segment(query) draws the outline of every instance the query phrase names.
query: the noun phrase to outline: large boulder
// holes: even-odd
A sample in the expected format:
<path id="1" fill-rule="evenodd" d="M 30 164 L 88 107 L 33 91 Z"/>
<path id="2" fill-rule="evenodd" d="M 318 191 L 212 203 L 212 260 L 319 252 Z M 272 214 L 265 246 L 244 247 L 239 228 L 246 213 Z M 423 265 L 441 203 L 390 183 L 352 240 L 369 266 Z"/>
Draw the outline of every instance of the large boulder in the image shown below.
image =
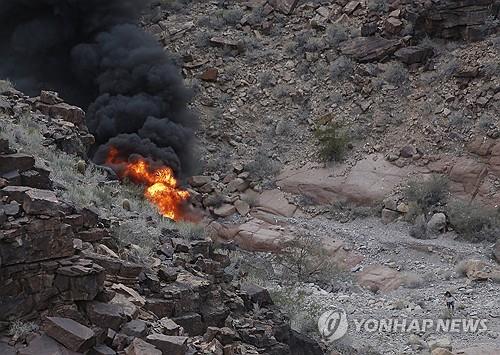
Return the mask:
<path id="1" fill-rule="evenodd" d="M 142 340 L 138 338 L 135 338 L 132 342 L 125 350 L 125 354 L 128 355 L 162 355 L 162 351 L 158 350 L 155 346 Z"/>
<path id="2" fill-rule="evenodd" d="M 408 167 L 399 168 L 391 164 L 379 155 L 371 155 L 357 162 L 355 166 L 349 169 L 344 166 L 339 166 L 336 170 L 341 172 L 345 169 L 347 173 L 337 175 L 330 169 L 311 163 L 297 169 L 287 168 L 278 176 L 277 185 L 284 191 L 308 197 L 318 204 L 330 204 L 336 201 L 345 200 L 358 205 L 369 205 L 382 200 L 392 191 L 395 186 L 406 180 L 412 169 Z"/>
<path id="3" fill-rule="evenodd" d="M 500 346 L 497 341 L 497 343 L 495 344 L 484 344 L 472 346 L 466 348 L 462 348 L 456 351 L 457 354 L 464 355 L 496 355 L 500 354 Z"/>
<path id="4" fill-rule="evenodd" d="M 257 201 L 257 205 L 258 209 L 267 212 L 280 216 L 289 217 L 293 216 L 294 212 L 296 211 L 297 207 L 288 202 L 283 192 L 277 189 L 272 190 L 267 190 L 263 192 L 259 197 Z"/>
<path id="5" fill-rule="evenodd" d="M 91 322 L 102 327 L 109 328 L 115 330 L 119 330 L 122 324 L 126 321 L 126 317 L 122 306 L 115 304 L 110 303 L 110 304 L 98 302 L 90 302 L 85 307 L 87 316 Z"/>
<path id="6" fill-rule="evenodd" d="M 93 330 L 69 318 L 53 317 L 47 317 L 47 325 L 45 330 L 48 335 L 67 347 L 69 349 L 73 351 L 84 352 L 90 349 L 95 344 L 96 338 L 95 334 Z"/>
<path id="7" fill-rule="evenodd" d="M 403 280 L 400 273 L 397 271 L 388 267 L 380 265 L 371 265 L 364 268 L 365 269 L 358 274 L 357 280 L 360 285 L 369 289 L 374 292 L 388 292 L 396 289 L 402 284 Z"/>
<path id="8" fill-rule="evenodd" d="M 66 257 L 74 255 L 73 239 L 72 241 L 73 234 L 70 225 L 61 223 L 58 219 L 50 219 L 44 220 L 34 219 L 28 221 L 25 225 L 17 229 L 0 230 L 0 258 L 2 266 L 33 262 Z"/>
<path id="9" fill-rule="evenodd" d="M 181 336 L 169 336 L 161 334 L 154 333 L 147 336 L 146 341 L 162 351 L 163 355 L 182 355 L 186 354 L 187 350 L 187 342 L 188 338 Z"/>
<path id="10" fill-rule="evenodd" d="M 63 102 L 55 104 L 47 104 L 42 102 L 38 102 L 36 106 L 42 113 L 55 118 L 59 118 L 72 123 L 77 126 L 81 126 L 84 122 L 85 116 L 85 112 L 80 108 Z"/>
<path id="11" fill-rule="evenodd" d="M 462 262 L 462 268 L 463 272 L 468 278 L 472 280 L 479 281 L 491 280 L 495 282 L 500 282 L 500 266 L 493 265 L 481 260 L 470 259 Z"/>
<path id="12" fill-rule="evenodd" d="M 35 161 L 33 156 L 21 153 L 12 153 L 14 154 L 0 155 L 0 175 L 14 170 L 21 171 L 25 171 L 30 169 L 34 167 Z"/>
<path id="13" fill-rule="evenodd" d="M 399 48 L 401 44 L 399 40 L 391 40 L 378 37 L 357 37 L 341 43 L 341 53 L 353 58 L 359 62 L 371 62 L 383 60 L 388 58 Z"/>

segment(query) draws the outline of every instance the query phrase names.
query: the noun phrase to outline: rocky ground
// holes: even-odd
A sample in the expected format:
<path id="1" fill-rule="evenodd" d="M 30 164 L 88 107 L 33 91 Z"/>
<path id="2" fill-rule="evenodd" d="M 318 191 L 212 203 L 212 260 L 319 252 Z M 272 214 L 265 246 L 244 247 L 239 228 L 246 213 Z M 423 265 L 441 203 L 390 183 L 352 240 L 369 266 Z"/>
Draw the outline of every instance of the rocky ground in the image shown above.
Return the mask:
<path id="1" fill-rule="evenodd" d="M 181 67 L 186 81 L 197 92 L 192 107 L 199 115 L 199 172 L 185 181 L 199 223 L 165 221 L 143 198 L 139 188 L 120 183 L 111 170 L 91 164 L 86 154 L 94 139 L 85 126 L 85 111 L 70 105 L 49 91 L 31 99 L 0 81 L 1 138 L 0 143 L 0 279 L 5 286 L 0 299 L 0 354 L 70 354 L 87 352 L 91 354 L 323 354 L 499 354 L 500 243 L 489 237 L 475 244 L 455 232 L 447 209 L 439 204 L 422 216 L 426 239 L 416 239 L 408 220 L 412 206 L 404 192 L 411 178 L 441 174 L 448 178 L 450 195 L 495 208 L 499 202 L 499 131 L 498 5 L 493 1 L 391 2 L 254 0 L 256 1 L 158 1 L 143 18 L 142 25 L 159 39 Z M 350 331 L 340 342 L 323 344 L 315 324 L 320 313 L 332 307 L 343 307 L 350 318 L 391 317 L 439 318 L 445 315 L 443 294 L 447 289 L 457 297 L 457 317 L 488 319 L 489 330 L 480 334 L 461 333 L 445 334 L 425 333 L 371 334 Z M 326 164 L 320 159 L 315 131 L 337 122 L 349 141 L 344 161 Z M 300 260 L 307 266 L 324 265 L 312 278 L 300 278 L 284 269 L 291 246 L 304 235 L 313 257 Z"/>

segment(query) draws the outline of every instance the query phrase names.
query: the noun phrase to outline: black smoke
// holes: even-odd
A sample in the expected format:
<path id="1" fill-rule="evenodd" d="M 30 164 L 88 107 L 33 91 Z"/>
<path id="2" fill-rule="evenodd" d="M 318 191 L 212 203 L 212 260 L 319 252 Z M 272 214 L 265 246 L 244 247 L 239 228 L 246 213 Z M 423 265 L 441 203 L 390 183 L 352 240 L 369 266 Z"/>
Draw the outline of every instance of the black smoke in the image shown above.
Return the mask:
<path id="1" fill-rule="evenodd" d="M 172 167 L 179 176 L 189 174 L 192 163 L 191 150 L 193 143 L 193 128 L 196 120 L 187 107 L 192 94 L 184 85 L 179 69 L 152 35 L 145 32 L 138 25 L 138 18 L 149 3 L 143 0 L 0 0 L 0 77 L 11 79 L 20 90 L 35 95 L 42 89 L 57 90 L 70 101 L 87 109 L 87 125 L 96 138 L 96 147 L 93 155 L 95 163 L 104 164 L 109 147 L 113 146 L 119 150 L 122 159 L 140 155 L 153 161 L 162 162 Z"/>

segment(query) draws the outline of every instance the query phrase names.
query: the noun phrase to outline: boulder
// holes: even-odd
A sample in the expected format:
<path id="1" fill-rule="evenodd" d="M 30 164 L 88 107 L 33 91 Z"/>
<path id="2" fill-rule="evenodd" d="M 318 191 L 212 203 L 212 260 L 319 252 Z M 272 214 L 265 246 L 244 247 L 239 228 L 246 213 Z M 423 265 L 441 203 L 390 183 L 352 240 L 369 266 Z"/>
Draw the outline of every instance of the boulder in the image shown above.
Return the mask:
<path id="1" fill-rule="evenodd" d="M 240 200 L 237 200 L 234 204 L 235 207 L 237 211 L 241 216 L 245 216 L 249 213 L 250 209 L 250 207 L 248 203 L 244 201 Z"/>
<path id="2" fill-rule="evenodd" d="M 273 302 L 268 290 L 257 285 L 253 284 L 246 283 L 241 286 L 241 290 L 246 293 L 250 301 L 259 305 L 259 306 L 263 306 L 272 305 Z"/>
<path id="3" fill-rule="evenodd" d="M 180 334 L 181 327 L 171 319 L 167 317 L 166 317 L 159 319 L 159 324 L 162 328 L 162 333 L 166 335 L 175 336 L 181 335 Z"/>
<path id="4" fill-rule="evenodd" d="M 360 285 L 369 289 L 373 292 L 388 292 L 396 289 L 400 287 L 403 281 L 403 280 L 399 272 L 391 268 L 385 266 L 379 265 L 371 265 L 364 268 L 364 270 L 359 273 L 357 277 L 357 280 Z"/>
<path id="5" fill-rule="evenodd" d="M 435 351 L 434 350 L 439 348 L 446 349 L 450 351 L 452 350 L 451 339 L 448 337 L 442 337 L 444 338 L 432 339 L 428 340 L 427 343 L 431 351 Z"/>
<path id="6" fill-rule="evenodd" d="M 179 271 L 177 268 L 173 267 L 166 266 L 162 266 L 158 271 L 158 276 L 161 280 L 169 283 L 172 282 L 176 281 Z"/>
<path id="7" fill-rule="evenodd" d="M 435 213 L 427 223 L 427 229 L 430 233 L 437 234 L 445 231 L 447 223 L 447 219 L 445 214 L 443 213 Z"/>
<path id="8" fill-rule="evenodd" d="M 153 344 L 156 348 L 160 349 L 163 355 L 182 355 L 186 354 L 187 350 L 187 342 L 188 338 L 181 336 L 169 336 L 161 334 L 154 333 L 147 336 L 146 341 L 151 344 Z"/>
<path id="9" fill-rule="evenodd" d="M 126 321 L 126 317 L 124 312 L 123 307 L 117 304 L 110 304 L 98 302 L 91 302 L 87 303 L 85 308 L 87 316 L 92 323 L 101 327 L 108 328 L 115 330 L 119 330 L 122 324 Z"/>
<path id="10" fill-rule="evenodd" d="M 142 338 L 143 337 L 147 334 L 148 330 L 147 324 L 144 321 L 140 320 L 133 320 L 123 325 L 123 326 L 120 331 L 122 333 L 130 336 Z"/>
<path id="11" fill-rule="evenodd" d="M 49 105 L 53 105 L 64 102 L 65 101 L 61 98 L 60 98 L 58 93 L 53 91 L 42 90 L 39 99 L 40 102 Z"/>
<path id="12" fill-rule="evenodd" d="M 21 183 L 23 186 L 27 186 L 39 189 L 48 190 L 52 188 L 52 182 L 49 177 L 51 171 L 41 168 L 36 167 L 34 168 L 20 173 Z"/>
<path id="13" fill-rule="evenodd" d="M 193 187 L 200 187 L 210 182 L 211 182 L 211 177 L 207 176 L 202 176 L 196 175 L 198 176 L 193 176 L 188 179 L 188 183 Z"/>
<path id="14" fill-rule="evenodd" d="M 132 342 L 125 350 L 125 354 L 128 355 L 162 355 L 162 351 L 158 350 L 155 346 L 142 340 L 138 338 L 135 338 Z"/>
<path id="15" fill-rule="evenodd" d="M 39 110 L 44 114 L 55 118 L 59 118 L 65 121 L 71 122 L 77 126 L 83 125 L 85 117 L 85 112 L 81 108 L 62 102 L 63 103 L 51 104 L 50 105 L 40 102 L 38 102 L 36 106 L 38 110 Z"/>
<path id="16" fill-rule="evenodd" d="M 237 41 L 232 40 L 222 37 L 213 37 L 211 38 L 210 39 L 210 44 L 214 46 L 226 48 L 238 49 L 240 47 L 240 43 Z"/>
<path id="17" fill-rule="evenodd" d="M 500 239 L 497 239 L 497 240 L 494 246 L 493 253 L 494 256 L 497 262 L 500 263 Z"/>
<path id="18" fill-rule="evenodd" d="M 400 47 L 400 40 L 391 40 L 378 37 L 358 37 L 346 41 L 341 44 L 340 47 L 342 54 L 346 55 L 353 58 L 359 62 L 370 62 L 383 60 L 389 57 Z"/>
<path id="19" fill-rule="evenodd" d="M 34 167 L 35 161 L 33 156 L 21 153 L 14 153 L 12 154 L 0 155 L 0 175 L 3 175 L 5 173 L 16 170 L 20 172 L 28 170 Z"/>
<path id="20" fill-rule="evenodd" d="M 300 1 L 301 0 L 269 0 L 269 3 L 272 7 L 286 15 L 290 15 L 295 9 L 298 5 Z"/>
<path id="21" fill-rule="evenodd" d="M 287 217 L 291 217 L 296 212 L 297 207 L 288 202 L 283 192 L 277 189 L 272 190 L 266 190 L 262 192 L 257 201 L 257 205 L 258 209 L 267 212 L 280 216 Z"/>
<path id="22" fill-rule="evenodd" d="M 86 263 L 84 265 L 78 264 L 72 264 L 58 268 L 55 277 L 54 284 L 61 294 L 61 298 L 68 301 L 88 301 L 92 300 L 103 290 L 104 286 L 105 273 L 103 268 L 96 264 L 84 262 Z"/>
<path id="23" fill-rule="evenodd" d="M 496 355 L 500 354 L 500 346 L 497 341 L 497 343 L 495 344 L 484 344 L 472 346 L 465 348 L 463 348 L 456 350 L 455 354 L 466 355 Z"/>
<path id="24" fill-rule="evenodd" d="M 201 314 L 190 312 L 192 313 L 187 313 L 177 317 L 172 318 L 172 322 L 173 321 L 184 329 L 185 332 L 190 336 L 195 336 L 202 335 L 205 331 L 206 327 L 202 320 Z"/>
<path id="25" fill-rule="evenodd" d="M 477 281 L 484 281 L 490 279 L 495 282 L 500 282 L 500 267 L 496 265 L 493 265 L 481 260 L 470 259 L 463 262 L 463 272 L 469 279 Z"/>
<path id="26" fill-rule="evenodd" d="M 392 17 L 390 17 L 385 21 L 384 26 L 385 31 L 392 34 L 396 34 L 400 32 L 403 27 L 403 23 L 400 19 Z"/>
<path id="27" fill-rule="evenodd" d="M 71 227 L 66 224 L 61 224 L 58 220 L 52 219 L 46 220 L 36 219 L 34 220 L 29 220 L 23 227 L 18 229 L 0 230 L 0 258 L 2 266 L 41 261 L 72 256 L 74 252 L 72 233 Z"/>
<path id="28" fill-rule="evenodd" d="M 201 80 L 209 82 L 216 82 L 218 77 L 218 70 L 215 68 L 209 68 L 205 70 L 200 77 Z"/>
<path id="29" fill-rule="evenodd" d="M 381 213 L 381 217 L 382 221 L 384 224 L 388 224 L 398 219 L 400 216 L 399 212 L 385 208 L 384 208 Z"/>
<path id="30" fill-rule="evenodd" d="M 89 328 L 69 318 L 51 317 L 47 317 L 47 324 L 45 328 L 46 334 L 73 351 L 80 352 L 85 352 L 95 345 L 96 338 L 95 333 Z"/>
<path id="31" fill-rule="evenodd" d="M 253 219 L 243 224 L 237 228 L 235 236 L 230 233 L 218 233 L 222 238 L 228 240 L 224 237 L 229 237 L 228 239 L 233 240 L 240 248 L 251 251 L 277 251 L 283 248 L 286 243 L 293 238 L 289 235 L 268 223 L 258 219 Z"/>
<path id="32" fill-rule="evenodd" d="M 219 207 L 214 209 L 214 214 L 219 217 L 227 217 L 232 215 L 236 212 L 236 208 L 233 205 L 229 204 L 223 204 L 223 205 Z"/>

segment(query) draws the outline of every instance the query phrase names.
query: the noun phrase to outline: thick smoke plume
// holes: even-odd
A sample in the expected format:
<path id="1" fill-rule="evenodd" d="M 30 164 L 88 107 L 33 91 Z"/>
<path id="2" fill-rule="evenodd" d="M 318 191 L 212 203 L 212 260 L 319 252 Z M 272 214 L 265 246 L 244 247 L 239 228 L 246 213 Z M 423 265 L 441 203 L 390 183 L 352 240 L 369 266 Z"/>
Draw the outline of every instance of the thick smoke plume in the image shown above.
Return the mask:
<path id="1" fill-rule="evenodd" d="M 110 146 L 115 146 L 124 160 L 138 154 L 156 163 L 162 162 L 173 168 L 178 176 L 189 173 L 191 163 L 190 150 L 192 146 L 194 118 L 187 108 L 191 95 L 184 85 L 179 70 L 156 40 L 137 25 L 137 19 L 149 2 L 142 0 L 0 0 L 0 77 L 9 78 L 22 90 L 32 94 L 38 93 L 41 88 L 60 91 L 62 95 L 76 104 L 87 107 L 87 125 L 96 138 L 97 146 L 93 159 L 98 163 L 103 164 Z"/>

